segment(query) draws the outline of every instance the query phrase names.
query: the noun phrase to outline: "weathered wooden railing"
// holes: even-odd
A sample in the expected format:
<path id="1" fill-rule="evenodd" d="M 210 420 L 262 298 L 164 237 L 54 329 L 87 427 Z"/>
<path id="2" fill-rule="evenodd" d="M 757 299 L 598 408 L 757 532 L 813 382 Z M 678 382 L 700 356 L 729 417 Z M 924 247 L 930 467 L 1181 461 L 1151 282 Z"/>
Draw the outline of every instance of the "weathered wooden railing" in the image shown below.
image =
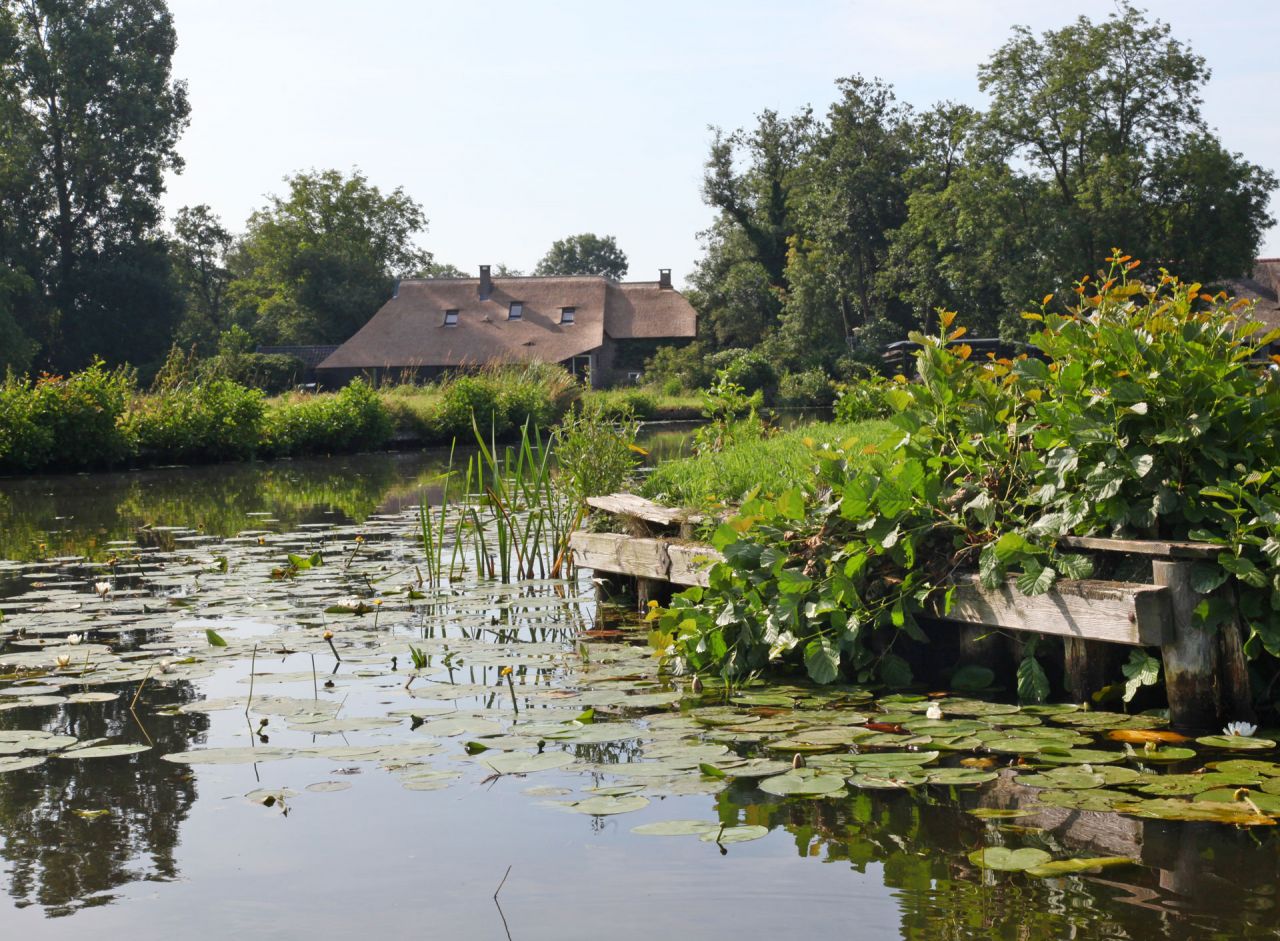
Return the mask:
<path id="1" fill-rule="evenodd" d="M 1204 727 L 1229 719 L 1252 718 L 1251 696 L 1238 625 L 1230 623 L 1215 633 L 1193 624 L 1193 612 L 1202 597 L 1191 589 L 1190 570 L 1196 559 L 1216 558 L 1219 548 L 1203 543 L 1065 537 L 1059 542 L 1075 550 L 1150 557 L 1153 573 L 1152 583 L 1059 579 L 1047 594 L 1028 596 L 1017 590 L 1012 579 L 996 590 L 984 588 L 975 575 L 957 580 L 950 612 L 937 611 L 937 618 L 964 624 L 971 641 L 989 628 L 1063 636 L 1066 642 L 1066 685 L 1073 698 L 1081 699 L 1113 678 L 1118 666 L 1107 644 L 1160 647 L 1172 722 L 1181 726 Z M 589 499 L 592 508 L 624 519 L 632 534 L 576 532 L 570 538 L 576 564 L 605 574 L 634 578 L 640 605 L 676 586 L 708 585 L 708 568 L 722 557 L 713 547 L 688 540 L 702 517 L 659 505 L 628 493 Z"/>

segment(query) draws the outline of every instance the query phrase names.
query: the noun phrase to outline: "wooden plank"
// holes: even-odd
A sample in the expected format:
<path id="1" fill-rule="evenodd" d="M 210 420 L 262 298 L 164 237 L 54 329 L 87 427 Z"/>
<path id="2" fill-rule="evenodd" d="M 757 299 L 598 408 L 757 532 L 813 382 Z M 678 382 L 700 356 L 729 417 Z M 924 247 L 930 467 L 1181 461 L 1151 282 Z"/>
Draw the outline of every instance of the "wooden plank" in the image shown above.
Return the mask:
<path id="1" fill-rule="evenodd" d="M 1069 548 L 1164 558 L 1216 558 L 1221 551 L 1221 547 L 1209 543 L 1177 541 L 1117 539 L 1100 537 L 1064 536 L 1058 539 L 1058 544 Z"/>
<path id="2" fill-rule="evenodd" d="M 668 580 L 670 563 L 665 542 L 657 539 L 639 538 L 614 533 L 590 533 L 578 531 L 570 535 L 570 547 L 574 552 L 576 565 L 606 572 L 624 574 L 651 579 Z"/>
<path id="3" fill-rule="evenodd" d="M 939 609 L 936 616 L 968 623 L 979 623 L 997 627 L 1133 645 L 1158 645 L 1163 643 L 1168 615 L 1168 600 L 1164 589 L 1152 585 L 1092 580 L 1059 580 L 1052 591 L 1042 595 L 1028 596 L 1018 591 L 1011 577 L 1001 589 L 986 590 L 975 575 L 956 582 L 952 611 L 944 615 Z"/>
<path id="4" fill-rule="evenodd" d="M 587 498 L 587 504 L 593 508 L 612 515 L 625 516 L 666 527 L 673 527 L 685 524 L 697 524 L 703 521 L 703 516 L 688 510 L 668 507 L 629 493 L 617 493 L 604 496 Z"/>
<path id="5" fill-rule="evenodd" d="M 709 546 L 691 543 L 673 543 L 666 546 L 670 563 L 669 578 L 672 583 L 684 586 L 691 586 L 695 585 L 705 587 L 709 584 L 709 569 L 715 562 L 723 560 L 722 553 Z"/>
<path id="6" fill-rule="evenodd" d="M 1132 645 L 1163 645 L 1169 616 L 1167 590 L 1153 585 L 1092 580 L 1059 580 L 1051 592 L 1031 597 L 1018 591 L 1011 577 L 1000 590 L 986 590 L 974 576 L 957 582 L 952 611 L 945 615 L 938 609 L 935 615 L 952 621 Z M 578 566 L 683 585 L 706 585 L 708 564 L 722 557 L 714 548 L 698 543 L 670 543 L 662 539 L 639 538 L 621 534 L 574 532 L 569 540 Z"/>

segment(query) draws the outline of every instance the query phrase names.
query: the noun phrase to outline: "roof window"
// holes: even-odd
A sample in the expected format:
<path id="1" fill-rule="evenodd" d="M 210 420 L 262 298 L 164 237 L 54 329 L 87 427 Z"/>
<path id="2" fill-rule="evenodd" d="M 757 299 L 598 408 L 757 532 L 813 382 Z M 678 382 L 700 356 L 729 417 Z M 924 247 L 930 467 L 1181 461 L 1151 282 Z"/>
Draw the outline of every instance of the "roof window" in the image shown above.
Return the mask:
<path id="1" fill-rule="evenodd" d="M 572 307 L 563 307 L 561 310 L 561 314 L 560 323 L 565 324 L 575 324 L 576 308 Z"/>
<path id="2" fill-rule="evenodd" d="M 458 323 L 459 315 L 459 311 L 455 309 L 451 309 L 449 310 L 445 310 L 443 324 L 445 326 L 456 326 Z"/>
<path id="3" fill-rule="evenodd" d="M 523 302 L 519 301 L 512 301 L 509 307 L 508 320 L 522 320 L 523 314 Z"/>

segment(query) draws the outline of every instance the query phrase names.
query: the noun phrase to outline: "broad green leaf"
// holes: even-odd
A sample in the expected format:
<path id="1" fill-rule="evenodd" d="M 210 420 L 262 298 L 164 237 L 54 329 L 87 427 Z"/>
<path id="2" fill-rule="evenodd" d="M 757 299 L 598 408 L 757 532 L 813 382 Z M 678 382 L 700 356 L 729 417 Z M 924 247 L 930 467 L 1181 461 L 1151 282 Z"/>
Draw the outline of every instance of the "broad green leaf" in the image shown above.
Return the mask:
<path id="1" fill-rule="evenodd" d="M 210 645 L 216 647 L 224 647 L 228 646 L 227 641 L 213 629 L 207 627 L 206 632 L 207 641 Z"/>

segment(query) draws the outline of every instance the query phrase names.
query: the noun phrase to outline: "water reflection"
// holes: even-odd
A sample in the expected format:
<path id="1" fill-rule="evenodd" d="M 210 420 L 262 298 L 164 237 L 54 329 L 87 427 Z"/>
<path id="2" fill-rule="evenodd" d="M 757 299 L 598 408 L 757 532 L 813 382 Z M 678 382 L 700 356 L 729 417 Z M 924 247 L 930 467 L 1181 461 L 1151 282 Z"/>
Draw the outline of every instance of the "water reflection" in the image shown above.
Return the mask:
<path id="1" fill-rule="evenodd" d="M 7 892 L 16 907 L 41 906 L 49 917 L 67 915 L 80 909 L 110 903 L 119 888 L 140 881 L 169 881 L 179 876 L 176 855 L 180 828 L 197 797 L 195 779 L 186 769 L 160 761 L 160 755 L 187 748 L 201 739 L 209 725 L 207 715 L 158 715 L 152 710 L 173 708 L 198 698 L 196 687 L 185 681 L 151 687 L 144 731 L 128 708 L 131 694 L 124 691 L 113 703 L 71 706 L 52 712 L 46 706 L 0 712 L 0 730 L 39 728 L 85 739 L 104 737 L 123 742 L 155 743 L 153 750 L 125 757 L 75 760 L 52 757 L 35 768 L 0 775 L 0 857 L 6 861 Z"/>

